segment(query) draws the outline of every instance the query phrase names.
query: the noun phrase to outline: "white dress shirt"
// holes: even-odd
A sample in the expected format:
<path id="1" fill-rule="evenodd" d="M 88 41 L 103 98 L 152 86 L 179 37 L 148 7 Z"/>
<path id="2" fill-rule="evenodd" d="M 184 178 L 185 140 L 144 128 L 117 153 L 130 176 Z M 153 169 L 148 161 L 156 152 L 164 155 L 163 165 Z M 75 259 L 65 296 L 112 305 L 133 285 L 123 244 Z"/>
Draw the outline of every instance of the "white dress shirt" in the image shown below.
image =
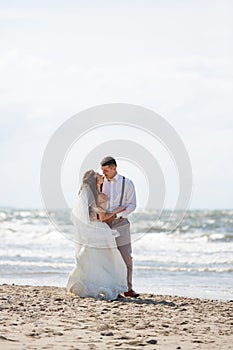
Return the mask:
<path id="1" fill-rule="evenodd" d="M 108 196 L 108 200 L 107 211 L 110 212 L 118 207 L 119 205 L 120 200 L 122 191 L 122 186 L 123 176 L 117 173 L 115 177 L 109 181 L 105 177 L 102 190 L 103 194 L 104 193 Z M 133 182 L 129 179 L 125 178 L 125 185 L 123 198 L 122 202 L 122 206 L 124 206 L 127 208 L 122 212 L 117 214 L 117 217 L 120 217 L 127 218 L 128 215 L 135 210 L 136 206 L 136 195 L 134 186 Z"/>

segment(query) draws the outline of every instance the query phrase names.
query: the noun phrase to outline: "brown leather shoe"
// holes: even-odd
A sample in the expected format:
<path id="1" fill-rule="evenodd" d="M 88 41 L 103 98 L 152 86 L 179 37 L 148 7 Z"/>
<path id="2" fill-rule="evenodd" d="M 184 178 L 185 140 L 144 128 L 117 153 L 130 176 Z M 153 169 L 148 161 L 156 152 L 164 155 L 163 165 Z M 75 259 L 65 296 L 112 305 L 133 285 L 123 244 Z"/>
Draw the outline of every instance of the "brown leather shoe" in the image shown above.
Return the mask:
<path id="1" fill-rule="evenodd" d="M 136 298 L 140 296 L 141 295 L 137 293 L 133 290 L 129 290 L 128 292 L 124 292 L 124 296 L 127 297 L 132 297 Z"/>
<path id="2" fill-rule="evenodd" d="M 121 299 L 125 297 L 121 294 L 118 294 L 117 299 Z"/>

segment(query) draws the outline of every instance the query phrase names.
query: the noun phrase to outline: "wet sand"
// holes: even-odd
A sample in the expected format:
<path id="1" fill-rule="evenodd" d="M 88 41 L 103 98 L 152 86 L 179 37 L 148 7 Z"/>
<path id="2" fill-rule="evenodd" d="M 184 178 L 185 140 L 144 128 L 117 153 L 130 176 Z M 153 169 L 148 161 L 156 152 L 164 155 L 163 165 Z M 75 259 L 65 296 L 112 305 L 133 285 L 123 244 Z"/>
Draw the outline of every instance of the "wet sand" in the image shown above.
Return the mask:
<path id="1" fill-rule="evenodd" d="M 11 285 L 0 285 L 0 350 L 15 349 L 19 350 L 34 349 L 68 349 L 72 350 L 95 349 L 167 349 L 208 349 L 217 350 L 233 349 L 233 301 L 224 301 L 204 300 L 180 297 L 143 294 L 137 299 L 125 298 L 114 301 L 97 300 L 90 298 L 83 298 L 67 293 L 66 288 L 52 287 L 21 286 Z"/>

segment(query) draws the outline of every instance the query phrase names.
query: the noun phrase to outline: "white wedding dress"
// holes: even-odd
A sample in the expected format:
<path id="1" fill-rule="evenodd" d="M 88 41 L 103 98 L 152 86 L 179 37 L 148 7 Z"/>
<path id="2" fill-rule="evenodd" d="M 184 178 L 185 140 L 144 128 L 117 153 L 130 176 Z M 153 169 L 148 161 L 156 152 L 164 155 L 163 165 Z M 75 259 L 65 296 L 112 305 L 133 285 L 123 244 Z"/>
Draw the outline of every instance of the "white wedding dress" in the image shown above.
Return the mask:
<path id="1" fill-rule="evenodd" d="M 84 187 L 78 197 L 77 205 L 72 211 L 72 219 L 75 229 L 75 237 L 74 235 L 76 254 L 76 266 L 71 272 L 68 279 L 67 289 L 71 292 L 82 297 L 86 297 L 103 298 L 109 300 L 115 300 L 119 294 L 127 290 L 127 272 L 125 264 L 116 245 L 115 238 L 118 234 L 117 231 L 111 230 L 107 224 L 97 220 L 96 209 L 90 208 L 88 204 L 90 201 L 91 193 L 89 187 Z M 102 200 L 102 208 L 104 204 Z"/>

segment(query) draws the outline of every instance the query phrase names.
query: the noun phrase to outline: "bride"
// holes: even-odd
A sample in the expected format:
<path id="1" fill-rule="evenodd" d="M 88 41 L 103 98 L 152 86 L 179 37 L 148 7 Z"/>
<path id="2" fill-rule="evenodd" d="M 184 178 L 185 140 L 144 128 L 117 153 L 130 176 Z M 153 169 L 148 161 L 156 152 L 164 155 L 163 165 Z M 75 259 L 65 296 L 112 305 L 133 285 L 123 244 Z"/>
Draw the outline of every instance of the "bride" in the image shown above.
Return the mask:
<path id="1" fill-rule="evenodd" d="M 106 222 L 116 214 L 126 209 L 122 206 L 109 213 L 106 212 L 107 201 L 108 197 L 103 193 L 101 193 L 101 187 L 104 180 L 102 176 L 93 170 L 89 170 L 84 174 L 82 185 L 79 192 L 76 206 L 72 211 L 72 219 L 75 229 L 74 236 L 76 252 L 76 266 L 71 272 L 68 279 L 67 290 L 82 297 L 104 298 L 112 300 L 116 299 L 119 294 L 127 290 L 127 274 L 126 267 L 120 253 L 117 248 L 115 238 L 119 235 L 117 231 L 110 229 Z"/>

